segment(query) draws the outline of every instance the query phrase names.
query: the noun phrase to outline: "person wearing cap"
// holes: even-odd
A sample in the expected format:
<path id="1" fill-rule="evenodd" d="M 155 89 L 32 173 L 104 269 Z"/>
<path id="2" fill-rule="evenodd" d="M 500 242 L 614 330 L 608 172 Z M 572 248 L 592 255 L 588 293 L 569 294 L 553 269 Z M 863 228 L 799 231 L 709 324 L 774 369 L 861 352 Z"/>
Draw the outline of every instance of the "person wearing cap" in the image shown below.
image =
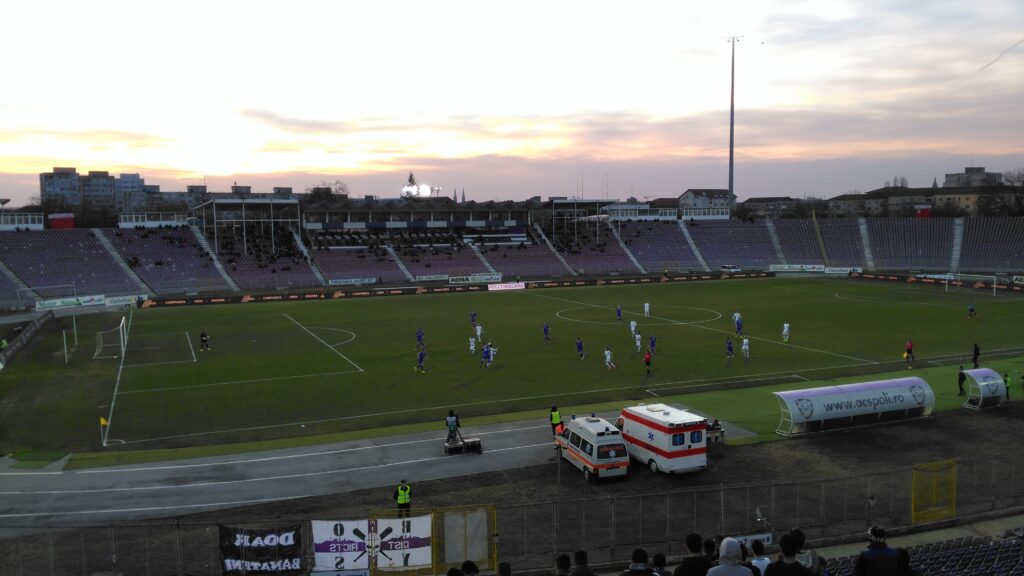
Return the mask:
<path id="1" fill-rule="evenodd" d="M 884 528 L 876 525 L 869 529 L 867 535 L 869 543 L 868 547 L 860 553 L 856 561 L 854 575 L 859 576 L 901 576 L 914 574 L 911 570 L 909 553 L 903 548 L 890 548 L 886 543 L 886 533 Z"/>

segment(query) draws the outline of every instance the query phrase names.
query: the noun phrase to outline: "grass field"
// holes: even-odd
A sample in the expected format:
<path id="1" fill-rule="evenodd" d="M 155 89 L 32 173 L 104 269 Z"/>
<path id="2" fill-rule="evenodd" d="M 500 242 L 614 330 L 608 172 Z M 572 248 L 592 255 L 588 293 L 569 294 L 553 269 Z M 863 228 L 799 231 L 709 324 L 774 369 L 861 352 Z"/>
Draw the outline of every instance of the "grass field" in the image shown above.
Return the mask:
<path id="1" fill-rule="evenodd" d="M 777 421 L 777 408 L 768 391 L 806 386 L 809 382 L 904 369 L 900 356 L 907 336 L 915 339 L 919 369 L 968 361 L 973 343 L 981 346 L 983 363 L 1024 354 L 1024 300 L 1008 296 L 942 292 L 940 288 L 826 279 L 769 279 L 379 298 L 375 299 L 148 309 L 133 312 L 126 357 L 94 361 L 95 332 L 115 327 L 124 313 L 78 316 L 79 346 L 66 366 L 57 325 L 0 373 L 0 449 L 43 452 L 175 448 L 301 437 L 439 420 L 454 406 L 465 417 L 545 410 L 553 404 L 576 405 L 690 397 L 699 408 L 727 404 L 755 430 Z M 470 311 L 477 311 L 484 336 L 500 350 L 492 367 L 479 368 L 479 354 L 468 350 Z M 725 358 L 725 338 L 733 333 L 731 315 L 740 310 L 753 352 L 749 364 L 739 355 L 729 363 Z M 658 336 L 653 375 L 647 378 L 627 326 L 635 318 L 644 337 Z M 416 328 L 425 330 L 428 356 L 424 375 L 415 370 Z M 767 386 L 756 393 L 723 392 L 709 401 L 701 393 L 756 385 Z M 618 369 L 606 370 L 601 356 L 606 345 L 612 349 Z M 210 332 L 212 352 L 200 352 L 198 334 L 204 328 Z M 108 447 L 101 447 L 100 416 L 109 417 Z M 793 324 L 790 344 L 780 342 L 783 321 Z M 587 357 L 581 361 L 574 350 L 577 335 L 585 342 Z M 552 343 L 543 343 L 542 323 L 550 322 Z M 978 305 L 978 318 L 966 319 L 967 302 Z M 652 304 L 652 317 L 643 318 L 643 302 Z M 623 306 L 623 322 L 616 321 L 615 305 Z"/>

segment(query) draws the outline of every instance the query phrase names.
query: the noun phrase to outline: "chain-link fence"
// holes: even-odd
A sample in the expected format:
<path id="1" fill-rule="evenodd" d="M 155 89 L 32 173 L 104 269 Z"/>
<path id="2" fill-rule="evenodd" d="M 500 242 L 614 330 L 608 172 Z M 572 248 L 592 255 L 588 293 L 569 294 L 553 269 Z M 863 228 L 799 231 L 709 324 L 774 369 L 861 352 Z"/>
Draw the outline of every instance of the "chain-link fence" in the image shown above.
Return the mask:
<path id="1" fill-rule="evenodd" d="M 860 534 L 872 523 L 894 528 L 912 525 L 913 467 L 877 473 L 789 482 L 740 484 L 680 488 L 669 492 L 497 505 L 497 560 L 510 562 L 515 570 L 551 568 L 555 554 L 587 550 L 593 563 L 625 561 L 636 546 L 671 555 L 685 553 L 685 536 L 692 531 L 704 535 L 779 534 L 794 527 L 802 528 L 810 540 Z M 0 540 L 0 576 L 83 575 L 98 573 L 142 575 L 214 575 L 222 573 L 216 523 L 153 522 L 82 527 L 0 525 L 5 537 Z M 963 518 L 1024 505 L 1024 470 L 1019 459 L 995 459 L 957 462 L 956 517 Z M 313 516 L 305 518 L 267 518 L 269 524 L 322 518 Z M 307 565 L 312 566 L 312 550 L 307 550 Z"/>

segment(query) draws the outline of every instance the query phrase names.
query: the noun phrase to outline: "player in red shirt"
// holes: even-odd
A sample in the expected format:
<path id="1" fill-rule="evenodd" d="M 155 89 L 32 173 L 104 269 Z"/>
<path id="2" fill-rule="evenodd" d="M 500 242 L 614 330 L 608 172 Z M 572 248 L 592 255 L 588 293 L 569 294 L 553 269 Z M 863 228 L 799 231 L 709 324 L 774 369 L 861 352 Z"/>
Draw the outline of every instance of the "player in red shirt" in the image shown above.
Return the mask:
<path id="1" fill-rule="evenodd" d="M 650 349 L 644 352 L 643 360 L 645 365 L 646 371 L 646 375 L 649 376 L 651 375 L 651 365 L 652 355 Z"/>
<path id="2" fill-rule="evenodd" d="M 914 344 L 909 337 L 905 346 L 905 358 L 908 365 L 908 369 L 910 368 L 910 364 L 914 361 Z"/>

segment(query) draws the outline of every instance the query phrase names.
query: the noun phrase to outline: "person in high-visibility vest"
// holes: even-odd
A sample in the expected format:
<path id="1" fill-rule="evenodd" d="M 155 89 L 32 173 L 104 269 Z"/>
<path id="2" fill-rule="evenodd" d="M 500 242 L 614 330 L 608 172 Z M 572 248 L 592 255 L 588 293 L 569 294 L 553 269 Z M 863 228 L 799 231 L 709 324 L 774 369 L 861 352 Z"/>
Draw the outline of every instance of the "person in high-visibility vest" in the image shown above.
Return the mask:
<path id="1" fill-rule="evenodd" d="M 409 516 L 411 505 L 411 486 L 403 479 L 400 484 L 396 489 L 393 496 L 397 504 L 398 514 L 400 518 L 408 518 Z"/>
<path id="2" fill-rule="evenodd" d="M 557 434 L 558 427 L 561 422 L 561 418 L 557 406 L 552 406 L 551 411 L 549 416 L 550 422 L 552 429 L 552 434 Z"/>

